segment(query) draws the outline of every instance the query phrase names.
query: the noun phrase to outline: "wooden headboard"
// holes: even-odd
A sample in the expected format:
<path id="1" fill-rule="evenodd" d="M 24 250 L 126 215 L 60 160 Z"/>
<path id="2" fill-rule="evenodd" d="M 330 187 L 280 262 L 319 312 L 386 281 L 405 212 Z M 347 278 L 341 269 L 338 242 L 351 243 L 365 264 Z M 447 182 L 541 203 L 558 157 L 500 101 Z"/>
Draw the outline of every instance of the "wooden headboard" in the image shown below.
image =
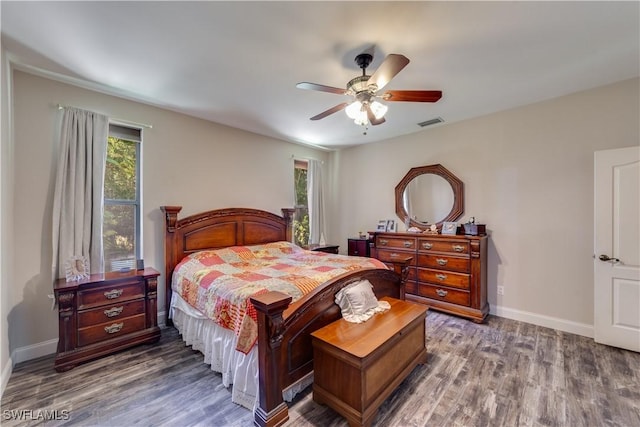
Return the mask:
<path id="1" fill-rule="evenodd" d="M 165 273 L 166 307 L 168 315 L 171 299 L 171 283 L 173 272 L 178 263 L 186 256 L 194 252 L 210 249 L 218 249 L 233 246 L 252 245 L 280 241 L 292 241 L 292 221 L 294 209 L 290 208 L 282 209 L 283 217 L 265 211 L 247 208 L 229 208 L 209 211 L 197 214 L 178 220 L 178 214 L 182 208 L 181 206 L 160 206 L 161 210 L 165 213 L 166 224 L 165 241 Z"/>

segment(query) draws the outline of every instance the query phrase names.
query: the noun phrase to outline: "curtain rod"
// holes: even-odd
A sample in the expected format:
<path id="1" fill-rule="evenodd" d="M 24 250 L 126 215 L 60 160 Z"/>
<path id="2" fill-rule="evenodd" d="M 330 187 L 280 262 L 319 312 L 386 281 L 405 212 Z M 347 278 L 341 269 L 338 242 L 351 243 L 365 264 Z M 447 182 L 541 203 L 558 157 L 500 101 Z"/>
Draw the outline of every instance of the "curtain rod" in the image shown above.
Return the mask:
<path id="1" fill-rule="evenodd" d="M 320 161 L 323 165 L 325 161 L 316 158 L 297 156 L 292 154 L 291 157 L 291 159 L 298 160 L 313 160 Z"/>
<path id="2" fill-rule="evenodd" d="M 115 118 L 109 117 L 110 121 L 116 122 L 117 124 L 130 125 L 142 127 L 150 129 L 154 128 L 153 127 L 152 125 L 141 123 Z M 65 108 L 72 108 L 81 109 L 83 108 L 71 106 L 59 104 L 57 104 L 58 111 L 59 110 L 61 110 Z"/>

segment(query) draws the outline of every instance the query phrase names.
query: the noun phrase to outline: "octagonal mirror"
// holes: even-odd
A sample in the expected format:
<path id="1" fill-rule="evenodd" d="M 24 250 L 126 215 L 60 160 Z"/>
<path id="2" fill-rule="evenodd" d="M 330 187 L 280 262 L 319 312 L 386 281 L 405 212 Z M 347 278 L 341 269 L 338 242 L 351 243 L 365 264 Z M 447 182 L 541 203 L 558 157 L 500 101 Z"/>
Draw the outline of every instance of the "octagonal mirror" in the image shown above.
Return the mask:
<path id="1" fill-rule="evenodd" d="M 461 217 L 464 211 L 463 188 L 463 182 L 440 164 L 411 168 L 395 189 L 396 214 L 406 225 L 408 218 L 410 227 L 416 227 L 424 229 L 435 223 L 440 228 L 442 223 L 454 221 Z"/>

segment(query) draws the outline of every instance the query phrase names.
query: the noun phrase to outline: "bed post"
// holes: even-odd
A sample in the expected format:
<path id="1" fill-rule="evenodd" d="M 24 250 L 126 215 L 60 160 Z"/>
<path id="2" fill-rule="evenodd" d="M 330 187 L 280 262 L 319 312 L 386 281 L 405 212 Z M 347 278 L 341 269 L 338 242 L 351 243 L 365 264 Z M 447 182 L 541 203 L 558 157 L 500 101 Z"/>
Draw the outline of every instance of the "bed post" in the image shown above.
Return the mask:
<path id="1" fill-rule="evenodd" d="M 286 242 L 293 242 L 293 217 L 295 212 L 295 208 L 282 208 L 282 215 L 286 222 Z"/>
<path id="2" fill-rule="evenodd" d="M 165 300 L 166 322 L 166 326 L 172 326 L 172 322 L 169 318 L 169 312 L 171 300 L 171 279 L 173 271 L 178 261 L 174 250 L 175 246 L 173 243 L 174 233 L 176 229 L 177 217 L 182 208 L 181 206 L 161 206 L 160 208 L 165 214 L 166 227 L 165 236 L 165 273 L 164 277 L 165 283 Z"/>
<path id="3" fill-rule="evenodd" d="M 272 427 L 279 426 L 289 419 L 287 405 L 283 402 L 281 380 L 281 352 L 283 320 L 283 313 L 293 299 L 289 295 L 274 291 L 255 296 L 250 299 L 257 312 L 258 328 L 259 390 L 259 405 L 254 414 L 254 424 L 261 427 Z"/>

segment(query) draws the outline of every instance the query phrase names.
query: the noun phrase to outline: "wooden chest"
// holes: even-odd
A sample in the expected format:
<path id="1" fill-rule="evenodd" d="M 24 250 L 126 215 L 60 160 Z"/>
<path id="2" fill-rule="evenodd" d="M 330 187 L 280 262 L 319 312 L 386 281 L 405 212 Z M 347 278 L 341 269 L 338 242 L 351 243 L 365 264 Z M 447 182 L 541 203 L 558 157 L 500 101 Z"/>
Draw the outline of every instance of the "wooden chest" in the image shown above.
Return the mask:
<path id="1" fill-rule="evenodd" d="M 371 425 L 379 407 L 384 401 L 417 365 L 426 362 L 426 350 L 425 323 L 427 308 L 419 304 L 386 297 L 382 299 L 391 303 L 391 310 L 377 314 L 364 323 L 351 323 L 341 319 L 311 333 L 314 350 L 314 373 L 313 396 L 314 401 L 327 405 L 345 417 L 351 425 Z"/>
<path id="2" fill-rule="evenodd" d="M 160 274 L 152 268 L 92 275 L 87 279 L 70 282 L 60 279 L 53 286 L 58 305 L 59 321 L 59 337 L 58 348 L 54 366 L 57 371 L 65 371 L 74 367 L 79 363 L 112 353 L 137 344 L 154 342 L 160 338 L 160 330 L 157 324 L 157 278 Z"/>

